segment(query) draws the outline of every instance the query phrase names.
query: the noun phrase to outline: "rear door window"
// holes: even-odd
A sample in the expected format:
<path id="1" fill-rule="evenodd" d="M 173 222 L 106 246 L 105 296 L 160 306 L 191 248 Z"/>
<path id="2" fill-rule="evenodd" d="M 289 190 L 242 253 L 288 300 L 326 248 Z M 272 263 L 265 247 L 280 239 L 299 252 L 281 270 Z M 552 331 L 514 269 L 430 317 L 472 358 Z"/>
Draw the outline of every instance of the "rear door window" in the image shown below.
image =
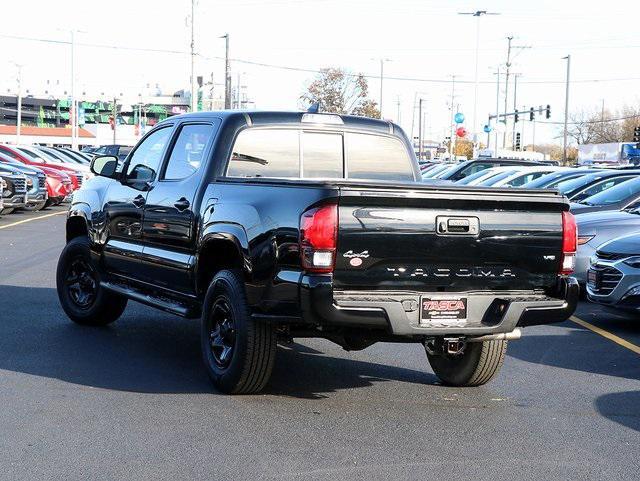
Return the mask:
<path id="1" fill-rule="evenodd" d="M 411 161 L 406 148 L 400 141 L 394 138 L 376 135 L 349 133 L 347 137 L 347 172 L 349 178 L 375 180 L 398 181 L 415 181 Z"/>
<path id="2" fill-rule="evenodd" d="M 234 177 L 300 177 L 300 136 L 298 130 L 273 129 L 247 129 L 240 132 L 235 142 L 227 170 L 227 175 Z"/>

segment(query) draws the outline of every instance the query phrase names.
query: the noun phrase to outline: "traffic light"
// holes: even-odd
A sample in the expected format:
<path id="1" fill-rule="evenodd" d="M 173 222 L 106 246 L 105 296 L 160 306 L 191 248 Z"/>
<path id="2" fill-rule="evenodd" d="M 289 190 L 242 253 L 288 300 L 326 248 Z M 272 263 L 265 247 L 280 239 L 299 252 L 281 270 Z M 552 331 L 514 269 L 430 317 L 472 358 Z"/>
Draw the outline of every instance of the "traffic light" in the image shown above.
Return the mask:
<path id="1" fill-rule="evenodd" d="M 633 141 L 636 142 L 640 142 L 640 126 L 636 126 L 634 129 Z"/>
<path id="2" fill-rule="evenodd" d="M 515 149 L 516 151 L 520 151 L 521 149 L 521 134 L 518 132 L 517 134 L 516 132 Z"/>
<path id="3" fill-rule="evenodd" d="M 534 120 L 534 108 L 532 107 L 531 106 L 530 111 L 529 120 L 532 121 Z"/>
<path id="4" fill-rule="evenodd" d="M 551 108 L 549 104 L 547 104 L 546 109 L 546 119 L 549 119 L 551 115 Z"/>
<path id="5" fill-rule="evenodd" d="M 514 121 L 516 124 L 519 120 L 519 112 L 516 108 L 515 110 Z"/>

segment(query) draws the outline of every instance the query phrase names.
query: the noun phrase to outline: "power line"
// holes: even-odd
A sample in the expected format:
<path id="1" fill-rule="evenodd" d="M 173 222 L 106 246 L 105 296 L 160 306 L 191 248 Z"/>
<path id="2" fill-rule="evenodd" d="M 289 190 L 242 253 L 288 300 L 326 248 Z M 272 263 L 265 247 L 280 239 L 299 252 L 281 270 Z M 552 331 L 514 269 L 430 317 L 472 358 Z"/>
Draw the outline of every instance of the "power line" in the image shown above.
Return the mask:
<path id="1" fill-rule="evenodd" d="M 577 122 L 568 122 L 568 124 L 576 125 L 583 124 L 595 124 L 611 122 L 626 120 L 631 119 L 640 119 L 640 114 L 632 115 L 609 119 L 593 120 Z M 564 125 L 564 121 L 560 122 L 556 121 L 548 121 L 536 120 L 536 123 L 540 123 L 552 125 Z"/>
<path id="2" fill-rule="evenodd" d="M 189 55 L 190 51 L 180 50 L 152 48 L 76 42 L 76 46 L 128 51 L 185 55 Z M 231 58 L 230 60 L 237 63 L 275 69 L 317 74 L 321 73 L 321 69 L 307 68 L 274 64 L 238 58 Z M 441 84 L 450 85 L 451 79 L 385 76 L 386 80 Z M 11 35 L 0 34 L 0 38 L 30 41 L 63 45 L 71 45 L 70 41 Z M 619 77 L 620 78 L 585 79 L 571 80 L 571 84 L 586 83 L 624 82 L 629 81 L 640 81 L 640 77 Z M 564 80 L 536 79 L 519 82 L 521 84 L 565 84 Z M 220 56 L 207 56 L 200 54 L 195 54 L 206 60 L 225 60 Z M 370 79 L 379 79 L 379 75 L 373 74 L 362 74 L 363 77 Z M 460 84 L 474 84 L 474 80 L 455 80 Z M 494 84 L 494 80 L 479 80 L 478 84 Z M 361 74 L 346 74 L 357 78 Z"/>

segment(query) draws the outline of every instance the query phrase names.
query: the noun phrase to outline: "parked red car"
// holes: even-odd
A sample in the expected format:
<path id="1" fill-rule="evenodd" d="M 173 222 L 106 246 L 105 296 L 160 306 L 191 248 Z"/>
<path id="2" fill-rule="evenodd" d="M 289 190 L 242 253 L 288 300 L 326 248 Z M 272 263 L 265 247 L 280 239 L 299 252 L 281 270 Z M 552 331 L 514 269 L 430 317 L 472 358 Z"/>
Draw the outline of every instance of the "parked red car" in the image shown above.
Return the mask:
<path id="1" fill-rule="evenodd" d="M 39 156 L 35 153 L 31 153 L 13 145 L 0 144 L 0 152 L 5 154 L 13 159 L 28 165 L 33 165 L 40 168 L 47 167 L 66 174 L 70 177 L 74 191 L 81 187 L 84 177 L 83 170 L 82 166 L 73 167 L 72 165 L 53 162 Z"/>
<path id="2" fill-rule="evenodd" d="M 64 172 L 50 167 L 42 166 L 37 167 L 46 174 L 45 185 L 47 190 L 48 198 L 45 206 L 56 205 L 60 203 L 73 192 L 73 185 L 70 177 Z M 14 163 L 24 163 L 5 154 L 5 151 L 0 151 L 0 162 L 9 164 Z"/>

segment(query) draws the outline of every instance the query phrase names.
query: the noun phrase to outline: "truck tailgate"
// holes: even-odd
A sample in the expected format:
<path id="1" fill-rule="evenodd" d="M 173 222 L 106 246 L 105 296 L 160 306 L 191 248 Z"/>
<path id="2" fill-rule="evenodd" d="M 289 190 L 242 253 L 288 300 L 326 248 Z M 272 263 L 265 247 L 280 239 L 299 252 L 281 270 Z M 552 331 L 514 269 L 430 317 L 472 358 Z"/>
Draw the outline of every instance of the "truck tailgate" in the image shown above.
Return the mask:
<path id="1" fill-rule="evenodd" d="M 344 186 L 340 188 L 338 242 L 333 288 L 340 290 L 376 289 L 433 292 L 504 291 L 545 289 L 554 285 L 560 267 L 562 247 L 562 212 L 568 210 L 568 204 L 563 197 L 551 191 L 531 191 L 515 189 L 489 189 L 407 186 L 390 187 Z"/>

